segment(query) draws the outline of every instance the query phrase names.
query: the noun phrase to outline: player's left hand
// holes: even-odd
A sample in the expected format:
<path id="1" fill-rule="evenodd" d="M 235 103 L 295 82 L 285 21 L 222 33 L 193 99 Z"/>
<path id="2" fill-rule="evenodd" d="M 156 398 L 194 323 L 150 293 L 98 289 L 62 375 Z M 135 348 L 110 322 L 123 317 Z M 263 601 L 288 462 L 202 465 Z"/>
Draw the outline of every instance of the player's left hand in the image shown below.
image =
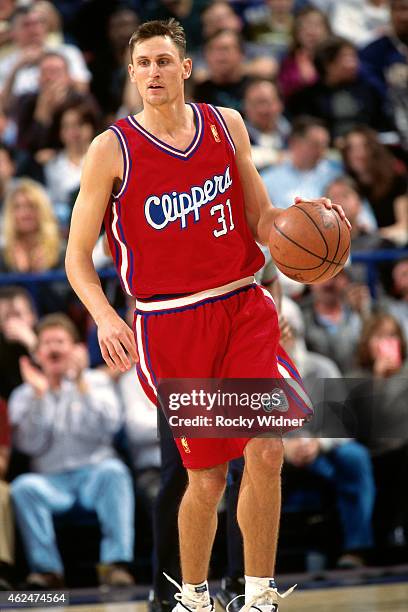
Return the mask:
<path id="1" fill-rule="evenodd" d="M 341 205 L 333 203 L 329 198 L 323 197 L 315 199 L 307 199 L 297 196 L 295 199 L 295 204 L 303 202 L 315 202 L 323 204 L 328 210 L 333 209 L 338 213 L 341 219 L 345 221 L 350 230 L 352 226 L 350 222 L 347 218 L 345 213 Z"/>

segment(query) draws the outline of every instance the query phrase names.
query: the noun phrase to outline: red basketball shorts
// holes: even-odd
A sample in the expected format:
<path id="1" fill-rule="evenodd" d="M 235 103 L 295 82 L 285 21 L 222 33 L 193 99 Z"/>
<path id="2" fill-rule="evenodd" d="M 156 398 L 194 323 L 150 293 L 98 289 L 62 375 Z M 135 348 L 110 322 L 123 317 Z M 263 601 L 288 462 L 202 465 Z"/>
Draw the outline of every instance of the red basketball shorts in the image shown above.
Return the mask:
<path id="1" fill-rule="evenodd" d="M 157 384 L 160 379 L 179 378 L 251 378 L 292 379 L 301 384 L 300 376 L 291 360 L 279 344 L 280 335 L 276 308 L 270 294 L 255 283 L 252 276 L 221 287 L 186 296 L 156 301 L 136 301 L 134 329 L 140 359 L 137 370 L 142 387 L 149 399 L 157 405 Z M 175 438 L 185 467 L 191 469 L 208 468 L 241 456 L 250 438 Z M 302 389 L 301 394 L 294 392 L 289 399 L 289 412 L 310 416 L 313 411 L 307 394 Z"/>

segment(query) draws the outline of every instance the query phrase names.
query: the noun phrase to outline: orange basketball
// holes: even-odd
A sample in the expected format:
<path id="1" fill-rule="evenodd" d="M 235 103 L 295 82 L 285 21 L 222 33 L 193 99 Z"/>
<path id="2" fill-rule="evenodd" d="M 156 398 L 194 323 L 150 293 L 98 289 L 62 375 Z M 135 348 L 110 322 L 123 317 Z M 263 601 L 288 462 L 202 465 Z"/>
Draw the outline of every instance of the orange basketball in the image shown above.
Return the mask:
<path id="1" fill-rule="evenodd" d="M 308 284 L 312 284 L 322 282 L 333 277 L 342 269 L 348 258 L 350 249 L 350 231 L 346 223 L 334 209 L 328 209 L 322 204 L 308 201 L 296 203 L 279 215 L 275 221 L 269 246 L 271 254 L 277 266 L 285 275 L 294 280 Z"/>

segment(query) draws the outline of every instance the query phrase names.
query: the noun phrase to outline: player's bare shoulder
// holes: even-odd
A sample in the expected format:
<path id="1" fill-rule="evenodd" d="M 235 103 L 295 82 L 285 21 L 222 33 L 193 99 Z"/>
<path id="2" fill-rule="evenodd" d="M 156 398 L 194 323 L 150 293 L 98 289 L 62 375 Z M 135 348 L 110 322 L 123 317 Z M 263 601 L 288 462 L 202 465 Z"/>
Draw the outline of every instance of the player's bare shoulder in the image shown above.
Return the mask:
<path id="1" fill-rule="evenodd" d="M 107 172 L 113 177 L 121 177 L 123 163 L 122 154 L 118 140 L 114 133 L 109 128 L 94 138 L 89 147 L 86 157 L 86 163 L 94 165 L 98 168 L 99 167 L 103 172 Z"/>
<path id="2" fill-rule="evenodd" d="M 241 155 L 250 150 L 249 139 L 245 124 L 239 112 L 234 109 L 223 107 L 216 107 L 221 114 L 225 122 L 233 140 L 238 154 Z"/>

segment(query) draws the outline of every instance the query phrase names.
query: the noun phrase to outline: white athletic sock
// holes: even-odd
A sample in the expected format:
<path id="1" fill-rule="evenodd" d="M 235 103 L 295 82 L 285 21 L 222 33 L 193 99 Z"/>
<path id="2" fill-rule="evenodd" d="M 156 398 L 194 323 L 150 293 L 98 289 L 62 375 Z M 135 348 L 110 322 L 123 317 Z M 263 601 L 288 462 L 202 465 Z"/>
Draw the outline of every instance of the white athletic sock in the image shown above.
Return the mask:
<path id="1" fill-rule="evenodd" d="M 195 605 L 206 606 L 211 604 L 210 599 L 208 583 L 209 582 L 205 581 L 203 583 L 195 584 L 183 583 L 182 594 L 182 603 L 188 606 L 190 604 Z"/>
<path id="2" fill-rule="evenodd" d="M 249 576 L 245 575 L 245 603 L 247 603 L 263 591 L 268 588 L 277 588 L 273 577 L 257 577 Z"/>

